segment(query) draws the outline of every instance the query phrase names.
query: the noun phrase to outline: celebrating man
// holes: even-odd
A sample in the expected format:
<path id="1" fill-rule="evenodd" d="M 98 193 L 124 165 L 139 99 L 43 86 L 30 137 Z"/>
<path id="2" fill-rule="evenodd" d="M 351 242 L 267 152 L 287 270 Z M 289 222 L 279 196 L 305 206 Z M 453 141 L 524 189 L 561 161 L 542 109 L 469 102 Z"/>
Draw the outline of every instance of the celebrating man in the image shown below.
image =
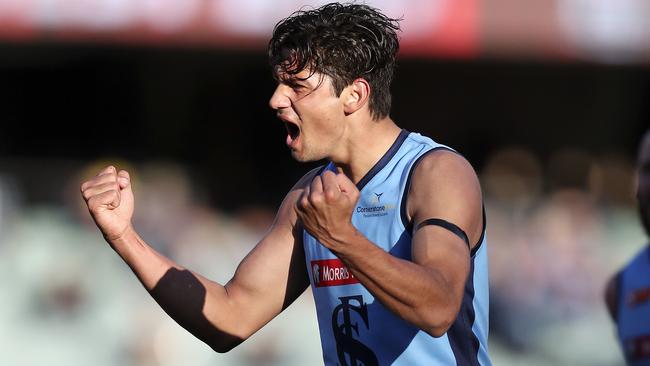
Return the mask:
<path id="1" fill-rule="evenodd" d="M 426 137 L 400 129 L 389 116 L 391 101 L 390 89 L 398 46 L 399 22 L 366 5 L 332 3 L 313 10 L 296 12 L 276 25 L 269 47 L 269 57 L 278 85 L 269 102 L 287 129 L 286 143 L 296 161 L 327 160 L 326 164 L 306 174 L 287 194 L 268 233 L 242 261 L 231 280 L 223 286 L 187 270 L 153 250 L 139 237 L 131 223 L 135 203 L 128 172 L 109 166 L 80 188 L 94 219 L 109 244 L 131 268 L 154 298 L 177 322 L 220 353 L 231 349 L 269 322 L 311 285 L 316 304 L 325 365 L 491 365 L 487 352 L 488 302 L 487 251 L 485 239 L 485 222 L 480 185 L 473 169 L 462 156 Z"/>

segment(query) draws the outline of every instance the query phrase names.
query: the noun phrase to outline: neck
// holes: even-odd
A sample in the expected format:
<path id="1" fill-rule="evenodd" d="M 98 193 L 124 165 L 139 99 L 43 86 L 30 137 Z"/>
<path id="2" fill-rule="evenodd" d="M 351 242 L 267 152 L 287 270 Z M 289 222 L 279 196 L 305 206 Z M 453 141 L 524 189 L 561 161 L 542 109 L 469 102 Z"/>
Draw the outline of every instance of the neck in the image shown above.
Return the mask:
<path id="1" fill-rule="evenodd" d="M 401 130 L 389 117 L 377 121 L 370 120 L 365 123 L 354 124 L 350 127 L 345 146 L 339 155 L 331 159 L 339 171 L 345 173 L 355 184 L 359 182 L 382 157 L 390 148 L 397 138 Z"/>

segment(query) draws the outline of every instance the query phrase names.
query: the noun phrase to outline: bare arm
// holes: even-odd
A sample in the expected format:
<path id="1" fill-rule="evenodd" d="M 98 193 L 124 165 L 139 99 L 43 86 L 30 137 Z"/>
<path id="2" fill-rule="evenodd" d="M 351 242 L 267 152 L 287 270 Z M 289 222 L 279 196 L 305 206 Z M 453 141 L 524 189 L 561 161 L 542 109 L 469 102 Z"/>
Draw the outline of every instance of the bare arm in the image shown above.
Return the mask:
<path id="1" fill-rule="evenodd" d="M 456 235 L 439 226 L 425 226 L 413 233 L 412 250 L 412 262 L 397 258 L 377 247 L 354 228 L 350 221 L 351 214 L 334 219 L 334 214 L 325 212 L 351 212 L 358 196 L 353 183 L 340 174 L 325 173 L 320 182 L 316 177 L 309 190 L 309 196 L 318 196 L 322 191 L 323 198 L 314 197 L 300 198 L 300 217 L 305 223 L 305 227 L 345 262 L 355 276 L 382 304 L 402 318 L 434 336 L 441 336 L 449 329 L 458 314 L 470 265 L 470 251 L 466 243 Z M 471 243 L 477 243 L 482 231 L 482 204 L 480 188 L 474 171 L 463 158 L 452 152 L 438 151 L 424 158 L 414 173 L 408 199 L 408 213 L 415 224 L 430 218 L 444 219 L 458 226 L 466 232 Z M 348 193 L 352 195 L 346 200 L 353 203 L 349 206 L 338 203 Z M 341 190 L 338 194 L 336 184 Z M 332 207 L 341 206 L 339 210 Z"/>
<path id="2" fill-rule="evenodd" d="M 225 352 L 242 342 L 292 303 L 309 285 L 304 263 L 304 255 L 299 231 L 296 226 L 295 202 L 302 192 L 304 184 L 312 178 L 313 172 L 305 176 L 289 193 L 281 205 L 270 231 L 242 261 L 232 279 L 224 286 L 185 269 L 157 252 L 139 237 L 131 224 L 134 202 L 128 173 L 124 171 L 117 172 L 114 167 L 107 167 L 94 178 L 81 186 L 82 194 L 95 221 L 109 244 L 123 259 L 162 308 L 182 326 L 218 352 Z"/>

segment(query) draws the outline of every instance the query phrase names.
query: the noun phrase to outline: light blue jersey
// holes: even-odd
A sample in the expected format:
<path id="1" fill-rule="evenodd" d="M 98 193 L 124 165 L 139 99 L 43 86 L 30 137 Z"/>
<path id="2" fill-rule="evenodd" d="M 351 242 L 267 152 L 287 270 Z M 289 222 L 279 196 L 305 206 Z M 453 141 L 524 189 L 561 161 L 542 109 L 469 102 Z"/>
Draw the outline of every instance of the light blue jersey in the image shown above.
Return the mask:
<path id="1" fill-rule="evenodd" d="M 488 331 L 488 285 L 487 252 L 484 227 L 483 235 L 478 246 L 472 251 L 470 272 L 465 287 L 464 296 L 458 317 L 448 332 L 439 338 L 435 338 L 406 322 L 387 309 L 353 276 L 336 256 L 304 230 L 303 234 L 306 262 L 316 305 L 325 365 L 355 366 L 392 365 L 445 365 L 491 365 L 488 355 L 487 343 Z M 394 256 L 411 261 L 411 231 L 405 210 L 406 200 L 411 172 L 419 158 L 433 149 L 446 148 L 423 136 L 403 130 L 391 148 L 357 185 L 360 191 L 360 197 L 352 217 L 352 224 L 372 242 Z M 324 169 L 335 170 L 334 165 L 330 163 Z"/>
<path id="2" fill-rule="evenodd" d="M 617 318 L 618 334 L 628 365 L 639 366 L 650 366 L 650 245 L 648 245 L 623 269 L 618 278 L 618 309 Z"/>

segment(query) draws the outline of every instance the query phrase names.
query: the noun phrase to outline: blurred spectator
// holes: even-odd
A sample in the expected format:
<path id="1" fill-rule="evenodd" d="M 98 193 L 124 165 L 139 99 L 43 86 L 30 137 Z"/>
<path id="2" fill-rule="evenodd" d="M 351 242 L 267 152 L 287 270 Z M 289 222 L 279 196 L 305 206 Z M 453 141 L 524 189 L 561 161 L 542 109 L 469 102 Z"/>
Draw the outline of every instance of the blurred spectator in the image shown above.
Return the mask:
<path id="1" fill-rule="evenodd" d="M 611 278 L 607 285 L 605 296 L 605 301 L 610 314 L 616 324 L 617 332 L 628 365 L 638 366 L 650 364 L 650 263 L 648 259 L 650 255 L 650 245 L 646 244 L 620 271 Z M 644 135 L 640 145 L 638 157 L 638 179 L 637 196 L 641 222 L 647 234 L 650 234 L 650 129 Z"/>
<path id="2" fill-rule="evenodd" d="M 632 209 L 625 197 L 626 185 L 633 175 L 620 160 L 610 158 L 597 161 L 583 150 L 561 150 L 552 155 L 544 166 L 531 152 L 518 148 L 509 148 L 497 152 L 489 158 L 481 174 L 489 220 L 491 299 L 491 345 L 495 364 L 516 365 L 524 362 L 532 364 L 612 365 L 623 362 L 616 351 L 604 320 L 606 315 L 599 299 L 599 292 L 608 270 L 612 265 L 609 260 L 611 232 L 625 226 L 629 238 L 638 237 L 638 230 L 630 220 Z M 614 171 L 621 183 L 613 185 L 610 176 Z M 608 189 L 619 188 L 617 192 L 602 192 L 606 184 Z M 588 348 L 593 349 L 588 353 L 575 351 Z M 612 225 L 612 216 L 617 218 Z"/>

